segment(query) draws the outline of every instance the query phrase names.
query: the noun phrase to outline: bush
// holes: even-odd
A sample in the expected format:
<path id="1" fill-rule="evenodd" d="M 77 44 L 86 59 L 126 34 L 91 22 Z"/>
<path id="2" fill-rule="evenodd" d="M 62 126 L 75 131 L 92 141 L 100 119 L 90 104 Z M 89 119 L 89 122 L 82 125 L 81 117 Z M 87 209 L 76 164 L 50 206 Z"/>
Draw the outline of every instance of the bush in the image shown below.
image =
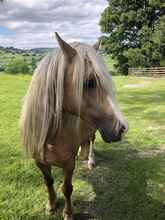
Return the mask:
<path id="1" fill-rule="evenodd" d="M 7 66 L 6 68 L 6 72 L 9 73 L 15 74 L 20 73 L 25 73 L 23 74 L 28 73 L 30 73 L 30 69 L 29 66 L 24 59 L 20 58 L 15 58 L 15 59 L 10 61 Z"/>

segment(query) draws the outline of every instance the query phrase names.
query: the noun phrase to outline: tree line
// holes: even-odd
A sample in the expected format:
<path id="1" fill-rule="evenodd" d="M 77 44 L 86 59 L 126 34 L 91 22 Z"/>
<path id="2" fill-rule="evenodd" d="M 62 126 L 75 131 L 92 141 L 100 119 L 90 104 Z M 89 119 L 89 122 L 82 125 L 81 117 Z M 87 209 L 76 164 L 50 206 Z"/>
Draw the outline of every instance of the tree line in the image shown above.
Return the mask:
<path id="1" fill-rule="evenodd" d="M 100 22 L 101 29 L 104 34 L 103 39 L 103 44 L 107 53 L 112 55 L 117 61 L 116 65 L 118 72 L 124 74 L 128 74 L 128 67 L 142 67 L 161 66 L 165 66 L 165 5 L 164 0 L 108 0 L 108 6 L 102 14 Z"/>

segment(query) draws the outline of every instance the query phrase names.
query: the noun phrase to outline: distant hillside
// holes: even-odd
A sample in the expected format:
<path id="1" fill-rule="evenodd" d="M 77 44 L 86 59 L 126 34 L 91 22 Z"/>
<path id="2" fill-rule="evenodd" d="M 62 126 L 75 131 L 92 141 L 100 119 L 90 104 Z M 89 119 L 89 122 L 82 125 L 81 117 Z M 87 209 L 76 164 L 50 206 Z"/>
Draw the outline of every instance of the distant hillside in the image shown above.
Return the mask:
<path id="1" fill-rule="evenodd" d="M 4 47 L 0 46 L 0 71 L 2 72 L 4 72 L 9 64 L 10 66 L 12 62 L 16 59 L 22 59 L 28 64 L 31 71 L 32 73 L 36 67 L 37 63 L 48 53 L 53 51 L 56 48 L 42 48 L 24 49 L 20 49 L 12 47 Z"/>
<path id="2" fill-rule="evenodd" d="M 34 48 L 29 50 L 34 53 L 42 54 L 45 53 L 43 54 L 51 52 L 54 50 L 55 50 L 55 48 Z"/>
<path id="3" fill-rule="evenodd" d="M 19 53 L 17 54 L 26 53 L 34 53 L 41 54 L 50 52 L 54 50 L 56 48 L 40 48 L 24 49 L 20 49 L 12 47 L 6 47 L 0 46 L 0 51 L 2 51 L 10 53 Z"/>

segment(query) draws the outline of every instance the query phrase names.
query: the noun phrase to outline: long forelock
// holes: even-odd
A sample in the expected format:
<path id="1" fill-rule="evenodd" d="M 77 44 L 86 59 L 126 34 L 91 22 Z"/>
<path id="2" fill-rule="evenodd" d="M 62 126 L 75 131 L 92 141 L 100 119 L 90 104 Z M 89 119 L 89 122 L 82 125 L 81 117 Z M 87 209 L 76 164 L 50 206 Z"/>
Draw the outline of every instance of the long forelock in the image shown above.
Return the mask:
<path id="1" fill-rule="evenodd" d="M 93 74 L 100 83 L 102 88 L 111 96 L 112 96 L 112 99 L 115 99 L 115 89 L 114 84 L 112 80 L 112 77 L 110 73 L 107 69 L 106 65 L 105 65 L 101 55 L 98 54 L 94 48 L 86 44 L 75 44 L 77 45 L 76 50 L 78 51 L 77 68 L 75 68 L 75 76 L 77 79 L 77 84 L 81 84 L 78 87 L 82 89 L 83 91 L 83 85 L 82 87 L 83 79 L 87 77 L 92 73 L 85 72 L 85 69 L 90 69 L 91 69 L 91 64 L 93 69 L 92 75 Z M 86 59 L 88 59 L 88 62 L 85 62 Z M 88 65 L 87 68 L 84 67 L 86 66 L 84 65 Z M 81 80 L 80 80 L 77 78 L 81 78 Z M 82 95 L 82 91 L 81 90 L 81 92 Z M 79 74 L 76 73 L 78 72 Z"/>
<path id="2" fill-rule="evenodd" d="M 84 44 L 79 44 L 76 49 L 78 52 L 77 67 L 75 70 L 75 76 L 77 80 L 76 82 L 77 86 L 77 94 L 79 94 L 79 99 L 81 104 L 83 97 L 82 98 L 83 90 L 83 85 L 84 79 L 88 78 L 89 77 L 90 79 L 90 74 L 92 74 L 95 78 L 98 83 L 98 87 L 99 86 L 106 91 L 107 96 L 111 101 L 114 112 L 118 118 L 122 121 L 124 120 L 119 108 L 116 97 L 115 86 L 114 81 L 113 83 L 112 77 L 105 64 L 103 60 L 101 55 L 96 52 L 96 50 L 88 45 Z M 92 73 L 91 69 L 93 69 Z M 84 61 L 87 60 L 87 62 Z M 87 70 L 87 72 L 84 71 Z"/>

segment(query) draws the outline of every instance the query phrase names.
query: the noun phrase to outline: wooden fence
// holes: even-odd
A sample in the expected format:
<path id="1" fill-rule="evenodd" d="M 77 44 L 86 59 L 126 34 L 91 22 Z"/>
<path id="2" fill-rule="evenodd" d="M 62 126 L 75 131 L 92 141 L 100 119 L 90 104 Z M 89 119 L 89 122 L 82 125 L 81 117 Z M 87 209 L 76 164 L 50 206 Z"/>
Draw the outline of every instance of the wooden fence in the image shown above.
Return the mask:
<path id="1" fill-rule="evenodd" d="M 129 75 L 144 76 L 156 76 L 160 77 L 161 76 L 165 76 L 165 67 L 153 67 L 149 68 L 129 68 L 128 71 Z"/>

